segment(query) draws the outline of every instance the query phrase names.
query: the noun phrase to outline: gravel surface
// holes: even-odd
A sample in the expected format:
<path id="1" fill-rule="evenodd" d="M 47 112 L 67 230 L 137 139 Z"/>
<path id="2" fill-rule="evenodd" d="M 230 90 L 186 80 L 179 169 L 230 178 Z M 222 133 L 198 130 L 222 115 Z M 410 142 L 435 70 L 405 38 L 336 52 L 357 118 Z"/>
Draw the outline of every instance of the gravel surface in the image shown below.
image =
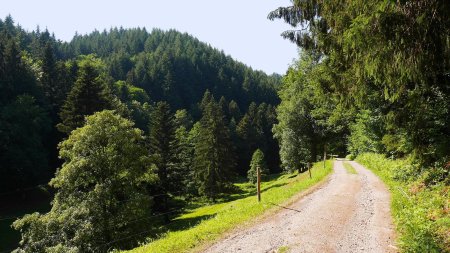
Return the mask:
<path id="1" fill-rule="evenodd" d="M 394 233 L 390 211 L 390 194 L 382 181 L 371 172 L 355 162 L 350 162 L 358 174 L 350 174 L 343 168 L 343 161 L 337 159 L 334 163 L 334 172 L 330 177 L 329 181 L 310 194 L 302 198 L 291 205 L 282 208 L 273 215 L 243 230 L 237 230 L 229 234 L 224 238 L 204 251 L 209 253 L 218 252 L 276 252 L 280 251 L 289 252 L 397 252 L 394 242 Z"/>

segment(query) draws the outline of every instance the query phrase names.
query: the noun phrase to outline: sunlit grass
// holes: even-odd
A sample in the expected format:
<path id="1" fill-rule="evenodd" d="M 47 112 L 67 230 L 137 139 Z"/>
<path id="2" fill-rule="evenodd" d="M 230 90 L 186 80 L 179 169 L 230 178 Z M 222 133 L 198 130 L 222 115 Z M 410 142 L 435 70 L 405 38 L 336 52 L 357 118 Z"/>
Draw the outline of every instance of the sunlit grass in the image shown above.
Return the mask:
<path id="1" fill-rule="evenodd" d="M 289 252 L 289 247 L 287 246 L 283 246 L 279 248 L 277 252 L 278 253 L 285 253 Z"/>
<path id="2" fill-rule="evenodd" d="M 269 177 L 266 182 L 263 182 L 261 187 L 262 193 L 262 200 L 259 204 L 255 195 L 255 186 L 248 183 L 235 184 L 242 190 L 242 193 L 230 197 L 237 199 L 229 202 L 210 205 L 194 209 L 174 219 L 180 221 L 200 218 L 200 221 L 194 225 L 183 230 L 174 229 L 164 234 L 160 238 L 140 247 L 130 251 L 135 253 L 142 252 L 154 253 L 165 252 L 187 252 L 200 247 L 219 238 L 226 232 L 234 228 L 247 224 L 268 210 L 275 210 L 275 205 L 284 204 L 292 197 L 296 194 L 308 188 L 324 179 L 332 170 L 332 161 L 327 161 L 325 170 L 322 163 L 315 164 L 312 170 L 312 177 L 310 180 L 308 172 L 299 174 L 287 174 Z"/>
<path id="3" fill-rule="evenodd" d="M 357 174 L 357 173 L 354 167 L 349 163 L 347 162 L 342 163 L 344 164 L 344 167 L 349 174 Z"/>

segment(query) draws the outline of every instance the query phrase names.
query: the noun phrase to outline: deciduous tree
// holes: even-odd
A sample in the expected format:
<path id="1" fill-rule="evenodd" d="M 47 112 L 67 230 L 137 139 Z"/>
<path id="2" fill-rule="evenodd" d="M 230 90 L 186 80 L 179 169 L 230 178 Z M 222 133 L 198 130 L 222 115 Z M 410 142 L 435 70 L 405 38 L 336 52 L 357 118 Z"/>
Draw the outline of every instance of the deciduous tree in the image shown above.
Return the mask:
<path id="1" fill-rule="evenodd" d="M 136 233 L 149 226 L 144 218 L 151 212 L 151 200 L 145 193 L 143 188 L 146 184 L 154 182 L 156 178 L 155 174 L 149 170 L 149 158 L 143 144 L 142 131 L 133 127 L 132 122 L 117 115 L 112 111 L 103 111 L 87 117 L 86 125 L 73 131 L 68 138 L 60 144 L 60 155 L 64 163 L 50 183 L 57 191 L 53 201 L 51 211 L 45 214 L 35 213 L 24 217 L 14 223 L 14 227 L 22 232 L 22 239 L 19 252 L 104 252 L 117 246 L 116 240 Z"/>

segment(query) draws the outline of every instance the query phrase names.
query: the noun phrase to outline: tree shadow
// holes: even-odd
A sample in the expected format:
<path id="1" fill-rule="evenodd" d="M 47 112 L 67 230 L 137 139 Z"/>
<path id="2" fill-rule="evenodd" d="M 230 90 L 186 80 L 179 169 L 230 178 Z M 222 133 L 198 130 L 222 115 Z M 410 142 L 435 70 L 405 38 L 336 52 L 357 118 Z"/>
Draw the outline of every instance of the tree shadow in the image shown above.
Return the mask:
<path id="1" fill-rule="evenodd" d="M 111 249 L 129 250 L 136 247 L 143 242 L 148 242 L 160 239 L 168 232 L 173 232 L 185 230 L 195 227 L 203 221 L 213 218 L 217 215 L 216 214 L 204 215 L 194 217 L 184 218 L 176 218 L 183 214 L 181 212 L 178 214 L 174 214 L 172 218 L 173 218 L 169 223 L 165 223 L 163 219 L 153 219 L 150 224 L 151 224 L 151 228 L 143 229 L 143 233 L 137 233 L 138 237 L 133 236 L 126 240 L 121 240 L 114 244 L 109 245 L 107 246 Z M 124 237 L 125 239 L 128 237 Z"/>
<path id="2" fill-rule="evenodd" d="M 302 211 L 295 209 L 283 206 L 270 202 L 269 203 L 269 204 L 279 207 L 285 209 L 297 212 L 301 213 L 300 212 Z"/>
<path id="3" fill-rule="evenodd" d="M 203 215 L 199 216 L 186 218 L 181 218 L 172 220 L 167 226 L 168 231 L 174 231 L 185 230 L 193 227 L 196 226 L 205 220 L 208 220 L 215 217 L 216 213 L 214 214 Z"/>
<path id="4" fill-rule="evenodd" d="M 261 190 L 262 193 L 267 191 L 273 188 L 276 188 L 284 186 L 288 184 L 287 182 L 283 182 L 285 183 L 280 183 L 274 184 Z M 255 193 L 256 195 L 256 190 Z"/>

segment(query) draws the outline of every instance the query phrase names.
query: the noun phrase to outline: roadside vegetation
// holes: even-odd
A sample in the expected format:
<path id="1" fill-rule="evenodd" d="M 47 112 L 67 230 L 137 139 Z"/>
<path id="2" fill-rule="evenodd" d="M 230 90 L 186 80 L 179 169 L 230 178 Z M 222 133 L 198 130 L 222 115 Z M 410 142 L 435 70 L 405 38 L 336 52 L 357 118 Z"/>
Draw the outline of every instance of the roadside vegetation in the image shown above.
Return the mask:
<path id="1" fill-rule="evenodd" d="M 441 0 L 409 1 L 347 1 L 343 2 L 306 0 L 302 1 L 292 1 L 290 6 L 280 7 L 269 14 L 269 19 L 280 19 L 294 27 L 281 35 L 302 48 L 299 60 L 292 65 L 284 77 L 279 93 L 281 102 L 277 109 L 278 124 L 274 125 L 274 134 L 280 144 L 280 158 L 284 168 L 293 167 L 296 161 L 308 162 L 308 158 L 315 157 L 326 149 L 329 154 L 348 154 L 380 176 L 391 189 L 393 214 L 399 234 L 398 242 L 402 252 L 450 252 L 449 188 L 450 166 L 449 110 L 450 80 L 450 46 L 449 42 L 450 20 L 450 6 L 448 1 Z"/>
<path id="2" fill-rule="evenodd" d="M 448 166 L 446 171 L 438 167 L 434 168 L 430 168 L 425 172 L 420 174 L 418 168 L 407 159 L 403 159 L 391 160 L 382 155 L 373 153 L 366 153 L 358 156 L 356 160 L 379 176 L 388 186 L 392 194 L 392 213 L 398 234 L 398 245 L 402 252 L 450 252 L 450 179 L 448 176 Z"/>
<path id="3" fill-rule="evenodd" d="M 289 204 L 289 199 L 298 193 L 305 190 L 324 179 L 332 170 L 332 161 L 327 161 L 324 170 L 322 162 L 315 164 L 312 169 L 312 177 L 310 180 L 308 172 L 300 173 L 295 172 L 281 175 L 274 175 L 268 176 L 262 184 L 261 188 L 262 194 L 262 201 L 258 204 L 255 194 L 255 184 L 247 183 L 234 184 L 240 189 L 241 193 L 232 195 L 230 199 L 237 199 L 232 201 L 201 207 L 188 211 L 184 214 L 174 219 L 174 223 L 171 227 L 172 231 L 162 234 L 160 238 L 149 241 L 146 245 L 128 252 L 138 253 L 143 252 L 159 253 L 166 252 L 186 252 L 200 246 L 219 238 L 226 232 L 239 226 L 253 222 L 260 215 L 267 211 L 279 209 L 278 205 L 282 206 Z M 192 227 L 181 230 L 177 229 L 177 225 L 181 226 L 187 220 L 199 220 L 198 224 L 193 222 Z"/>

